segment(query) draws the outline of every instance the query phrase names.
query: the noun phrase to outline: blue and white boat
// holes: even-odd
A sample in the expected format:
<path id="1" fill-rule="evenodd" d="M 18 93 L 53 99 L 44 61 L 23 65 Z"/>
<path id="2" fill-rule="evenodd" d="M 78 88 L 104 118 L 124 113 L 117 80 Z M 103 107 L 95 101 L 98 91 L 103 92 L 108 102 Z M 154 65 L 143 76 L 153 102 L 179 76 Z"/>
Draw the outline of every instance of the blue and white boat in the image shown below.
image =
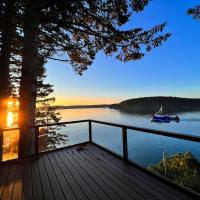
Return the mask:
<path id="1" fill-rule="evenodd" d="M 158 112 L 152 116 L 151 121 L 153 122 L 164 123 L 168 123 L 172 121 L 174 121 L 179 122 L 180 120 L 181 119 L 177 116 L 173 116 L 165 115 L 163 113 L 163 107 L 161 106 Z"/>

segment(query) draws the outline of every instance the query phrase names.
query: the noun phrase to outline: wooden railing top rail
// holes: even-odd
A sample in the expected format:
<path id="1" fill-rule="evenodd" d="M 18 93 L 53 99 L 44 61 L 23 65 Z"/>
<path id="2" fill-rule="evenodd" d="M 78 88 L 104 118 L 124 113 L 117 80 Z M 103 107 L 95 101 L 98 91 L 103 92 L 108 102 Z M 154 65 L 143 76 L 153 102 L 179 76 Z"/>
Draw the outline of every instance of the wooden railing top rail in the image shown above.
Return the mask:
<path id="1" fill-rule="evenodd" d="M 133 126 L 121 124 L 110 122 L 101 121 L 97 120 L 89 119 L 85 119 L 87 120 L 80 120 L 70 121 L 58 123 L 53 123 L 49 124 L 41 125 L 30 126 L 29 128 L 38 128 L 43 127 L 60 125 L 71 124 L 87 122 L 91 122 L 101 124 L 108 125 L 110 126 L 124 128 L 137 131 L 146 133 L 151 134 L 160 135 L 168 137 L 174 137 L 172 138 L 182 139 L 195 142 L 200 142 L 200 137 L 198 136 L 191 135 L 187 134 L 184 134 L 172 132 L 159 130 L 147 128 L 145 128 Z M 2 131 L 9 131 L 18 130 L 21 128 L 7 128 Z"/>

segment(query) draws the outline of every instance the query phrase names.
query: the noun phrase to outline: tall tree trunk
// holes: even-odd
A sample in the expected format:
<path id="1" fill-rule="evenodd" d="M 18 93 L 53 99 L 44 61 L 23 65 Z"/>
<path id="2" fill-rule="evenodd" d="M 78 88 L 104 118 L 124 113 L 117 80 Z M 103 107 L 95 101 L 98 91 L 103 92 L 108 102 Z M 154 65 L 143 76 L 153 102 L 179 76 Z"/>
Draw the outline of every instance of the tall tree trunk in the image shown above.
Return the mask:
<path id="1" fill-rule="evenodd" d="M 2 32 L 3 20 L 4 10 L 3 1 L 0 1 L 0 35 Z"/>
<path id="2" fill-rule="evenodd" d="M 19 157 L 21 158 L 30 155 L 34 154 L 35 150 L 34 143 L 35 145 L 35 133 L 34 129 L 30 129 L 29 127 L 35 125 L 36 100 L 37 92 L 37 83 L 38 65 L 39 61 L 38 56 L 38 36 L 39 14 L 40 14 L 37 8 L 38 0 L 29 0 L 26 7 L 26 11 L 24 19 L 24 34 L 23 49 L 22 72 L 20 86 L 20 95 L 19 118 L 19 123 L 21 130 L 20 129 L 19 148 Z"/>
<path id="3" fill-rule="evenodd" d="M 3 27 L 2 28 L 2 43 L 0 55 L 0 160 L 2 160 L 2 156 L 3 138 L 3 133 L 2 128 L 3 130 L 6 126 L 7 112 L 7 101 L 10 94 L 9 85 L 9 66 L 10 62 L 11 42 L 13 36 L 14 26 L 14 25 L 15 0 L 7 0 L 6 3 L 5 14 L 3 18 L 2 23 Z"/>

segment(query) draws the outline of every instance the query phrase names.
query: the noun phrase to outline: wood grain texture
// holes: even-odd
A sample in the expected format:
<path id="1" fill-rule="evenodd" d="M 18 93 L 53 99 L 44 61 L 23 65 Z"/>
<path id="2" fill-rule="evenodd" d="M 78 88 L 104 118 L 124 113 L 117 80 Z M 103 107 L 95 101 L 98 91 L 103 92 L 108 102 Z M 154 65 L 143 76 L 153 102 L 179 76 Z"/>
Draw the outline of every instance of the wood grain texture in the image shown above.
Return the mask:
<path id="1" fill-rule="evenodd" d="M 20 164 L 16 164 L 9 163 L 1 167 L 0 174 L 0 199 L 29 200 L 147 200 L 189 200 L 196 199 L 189 196 L 146 173 L 98 147 L 91 144 L 88 144 L 84 146 L 77 146 L 70 148 L 57 151 L 52 151 L 48 153 L 42 154 L 37 158 Z"/>

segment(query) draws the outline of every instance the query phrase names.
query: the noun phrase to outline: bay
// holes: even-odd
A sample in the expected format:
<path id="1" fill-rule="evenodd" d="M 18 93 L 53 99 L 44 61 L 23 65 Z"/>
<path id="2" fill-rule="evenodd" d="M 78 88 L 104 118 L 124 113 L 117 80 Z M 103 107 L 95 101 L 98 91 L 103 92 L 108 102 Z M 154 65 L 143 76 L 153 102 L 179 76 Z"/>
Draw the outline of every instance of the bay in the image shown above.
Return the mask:
<path id="1" fill-rule="evenodd" d="M 86 109 L 82 108 L 80 109 L 65 109 L 59 110 L 62 117 L 62 121 L 69 121 L 85 119 L 94 119 L 109 122 L 124 124 L 133 126 L 142 127 L 161 130 L 187 134 L 191 135 L 200 136 L 200 112 L 191 112 L 183 113 L 179 114 L 180 122 L 160 123 L 161 124 L 150 122 L 151 115 L 145 115 L 127 114 L 115 109 L 105 108 L 88 108 Z M 190 151 L 196 158 L 200 160 L 200 144 L 184 140 L 150 134 L 136 131 L 128 130 L 128 149 L 129 159 L 145 167 L 147 167 L 156 163 L 162 159 L 164 155 L 171 155 L 177 153 L 181 153 Z M 122 155 L 122 143 L 121 128 L 111 127 L 110 126 L 92 123 L 93 141 L 115 152 L 120 155 Z M 88 141 L 88 123 L 81 123 L 79 124 L 66 125 L 66 127 L 62 128 L 62 132 L 68 135 L 67 145 L 70 145 L 86 141 Z"/>

